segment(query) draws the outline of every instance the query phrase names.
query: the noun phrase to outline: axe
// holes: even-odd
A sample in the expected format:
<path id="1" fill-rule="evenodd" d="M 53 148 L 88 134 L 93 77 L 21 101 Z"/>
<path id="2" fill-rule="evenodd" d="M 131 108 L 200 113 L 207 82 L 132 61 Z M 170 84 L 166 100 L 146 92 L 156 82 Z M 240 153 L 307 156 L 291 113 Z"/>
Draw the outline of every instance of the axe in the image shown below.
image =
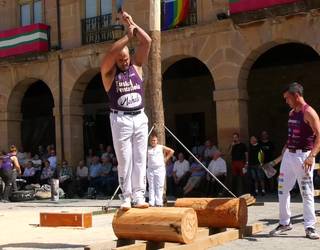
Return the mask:
<path id="1" fill-rule="evenodd" d="M 278 164 L 282 159 L 282 155 L 278 156 L 277 158 L 270 162 L 264 164 L 260 166 L 266 175 L 268 177 L 266 178 L 270 178 L 274 176 L 277 172 L 274 168 L 274 166 Z"/>
<path id="2" fill-rule="evenodd" d="M 116 0 L 116 9 L 118 14 L 122 14 L 123 12 L 123 4 L 124 0 Z M 130 23 L 128 17 L 126 21 L 130 24 L 133 24 L 131 23 Z M 135 35 L 137 31 L 137 30 L 135 27 L 134 32 Z M 118 17 L 117 19 L 119 19 Z"/>

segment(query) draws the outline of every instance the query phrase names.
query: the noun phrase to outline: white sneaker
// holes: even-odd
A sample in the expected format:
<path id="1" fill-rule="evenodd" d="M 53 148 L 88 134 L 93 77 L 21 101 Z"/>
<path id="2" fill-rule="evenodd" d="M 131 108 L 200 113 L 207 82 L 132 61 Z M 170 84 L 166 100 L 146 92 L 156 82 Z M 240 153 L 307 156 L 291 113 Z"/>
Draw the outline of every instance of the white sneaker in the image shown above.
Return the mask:
<path id="1" fill-rule="evenodd" d="M 131 207 L 131 202 L 128 200 L 127 200 L 123 201 L 124 202 L 120 205 L 120 209 L 126 211 L 128 211 Z"/>
<path id="2" fill-rule="evenodd" d="M 134 201 L 133 207 L 136 208 L 148 208 L 149 207 L 149 203 L 148 203 L 143 200 L 139 200 L 135 202 Z"/>
<path id="3" fill-rule="evenodd" d="M 314 228 L 310 227 L 308 227 L 308 229 L 307 227 L 305 231 L 306 233 L 306 237 L 310 239 L 318 239 L 320 238 L 318 234 L 316 232 Z"/>

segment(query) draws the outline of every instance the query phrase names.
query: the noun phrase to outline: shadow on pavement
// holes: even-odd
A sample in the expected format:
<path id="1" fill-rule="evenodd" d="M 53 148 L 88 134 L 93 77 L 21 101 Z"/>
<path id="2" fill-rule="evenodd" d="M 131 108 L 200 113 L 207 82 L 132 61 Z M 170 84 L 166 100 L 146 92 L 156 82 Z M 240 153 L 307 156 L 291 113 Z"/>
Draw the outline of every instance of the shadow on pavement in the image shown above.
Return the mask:
<path id="1" fill-rule="evenodd" d="M 86 245 L 65 244 L 53 243 L 36 243 L 28 242 L 30 243 L 25 242 L 27 243 L 14 243 L 10 244 L 0 245 L 0 250 L 3 250 L 7 248 L 11 248 L 24 249 L 28 248 L 37 249 L 66 249 L 79 248 L 83 249 Z"/>

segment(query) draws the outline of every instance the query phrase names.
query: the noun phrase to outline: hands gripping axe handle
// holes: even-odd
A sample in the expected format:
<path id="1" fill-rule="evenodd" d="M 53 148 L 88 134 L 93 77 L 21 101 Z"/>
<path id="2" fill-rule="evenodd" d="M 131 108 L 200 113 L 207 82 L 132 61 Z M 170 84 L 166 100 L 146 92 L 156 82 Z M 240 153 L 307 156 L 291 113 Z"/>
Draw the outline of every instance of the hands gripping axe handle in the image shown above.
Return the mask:
<path id="1" fill-rule="evenodd" d="M 123 14 L 123 4 L 124 0 L 116 0 L 116 9 L 118 14 Z M 133 33 L 135 36 L 137 32 L 137 28 L 134 28 Z M 129 19 L 128 17 L 127 20 L 126 20 L 130 26 L 131 25 L 132 25 L 132 22 L 131 24 Z"/>

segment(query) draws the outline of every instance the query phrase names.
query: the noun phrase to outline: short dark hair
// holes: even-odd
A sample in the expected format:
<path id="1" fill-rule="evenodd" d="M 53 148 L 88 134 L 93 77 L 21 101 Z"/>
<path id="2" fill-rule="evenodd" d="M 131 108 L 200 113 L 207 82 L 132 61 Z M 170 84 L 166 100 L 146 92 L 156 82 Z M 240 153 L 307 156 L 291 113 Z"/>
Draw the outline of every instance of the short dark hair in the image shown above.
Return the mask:
<path id="1" fill-rule="evenodd" d="M 300 95 L 301 96 L 303 96 L 303 86 L 297 82 L 293 82 L 293 83 L 288 84 L 284 89 L 283 93 L 288 92 L 292 94 L 295 94 L 296 93 Z"/>

